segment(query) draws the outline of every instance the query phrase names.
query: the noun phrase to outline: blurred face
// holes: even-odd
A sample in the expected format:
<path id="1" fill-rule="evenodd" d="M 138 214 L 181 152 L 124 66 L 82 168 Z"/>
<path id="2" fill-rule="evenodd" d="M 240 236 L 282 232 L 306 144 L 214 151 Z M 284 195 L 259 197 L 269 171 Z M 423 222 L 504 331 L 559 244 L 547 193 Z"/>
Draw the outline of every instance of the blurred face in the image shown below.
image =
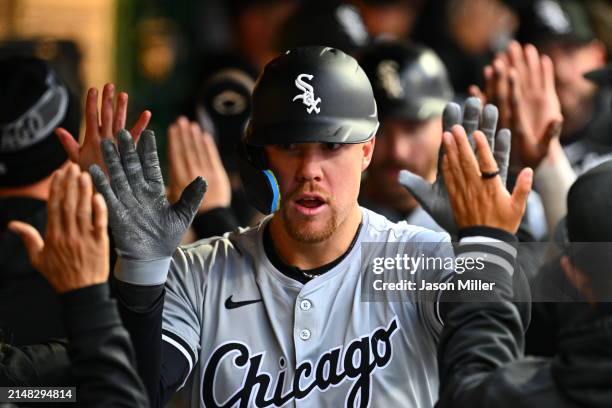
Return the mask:
<path id="1" fill-rule="evenodd" d="M 324 241 L 331 236 L 357 206 L 357 198 L 359 193 L 361 174 L 369 164 L 374 146 L 374 139 L 366 143 L 357 144 L 309 143 L 266 146 L 266 153 L 269 166 L 277 177 L 281 194 L 281 206 L 275 217 L 279 217 L 286 232 L 296 241 L 306 243 L 315 243 Z"/>
<path id="2" fill-rule="evenodd" d="M 583 111 L 585 106 L 590 106 L 589 102 L 596 91 L 596 85 L 582 76 L 587 72 L 602 67 L 605 63 L 605 52 L 602 45 L 595 41 L 587 44 L 581 44 L 554 42 L 541 47 L 542 51 L 551 57 L 555 68 L 556 89 L 561 103 L 563 115 L 571 119 L 572 115 Z"/>
<path id="3" fill-rule="evenodd" d="M 377 187 L 379 201 L 387 203 L 393 208 L 402 212 L 407 212 L 414 208 L 417 204 L 410 194 L 397 181 L 399 171 L 403 169 L 409 170 L 421 176 L 431 182 L 435 179 L 438 153 L 442 135 L 442 122 L 439 117 L 423 121 L 416 122 L 396 119 L 386 120 L 382 123 L 377 135 L 377 144 L 368 173 L 368 181 Z"/>

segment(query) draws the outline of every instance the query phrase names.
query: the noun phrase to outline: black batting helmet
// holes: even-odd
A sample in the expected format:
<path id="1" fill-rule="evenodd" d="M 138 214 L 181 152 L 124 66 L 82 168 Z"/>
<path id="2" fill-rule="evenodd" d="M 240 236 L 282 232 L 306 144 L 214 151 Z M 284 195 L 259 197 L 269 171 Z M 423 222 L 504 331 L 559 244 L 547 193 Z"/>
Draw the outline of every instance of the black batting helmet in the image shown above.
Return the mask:
<path id="1" fill-rule="evenodd" d="M 354 58 L 335 48 L 319 46 L 291 49 L 269 63 L 255 85 L 252 98 L 252 113 L 242 142 L 239 147 L 240 173 L 249 201 L 260 211 L 267 214 L 276 211 L 280 204 L 280 194 L 274 175 L 267 169 L 262 147 L 266 145 L 293 143 L 363 143 L 375 136 L 378 126 L 377 110 L 372 88 L 366 75 Z"/>
<path id="2" fill-rule="evenodd" d="M 446 68 L 434 51 L 428 48 L 414 44 L 394 41 L 383 41 L 375 44 L 365 50 L 360 59 L 360 63 L 371 82 L 381 118 L 398 118 L 419 121 L 441 116 L 445 105 L 453 99 L 453 91 Z"/>

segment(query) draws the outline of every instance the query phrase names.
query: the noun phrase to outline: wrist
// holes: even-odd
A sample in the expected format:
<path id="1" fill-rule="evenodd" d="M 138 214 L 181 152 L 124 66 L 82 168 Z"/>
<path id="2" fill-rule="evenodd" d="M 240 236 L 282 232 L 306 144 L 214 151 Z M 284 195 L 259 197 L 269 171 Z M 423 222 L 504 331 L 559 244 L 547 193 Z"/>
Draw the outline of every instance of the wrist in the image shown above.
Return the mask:
<path id="1" fill-rule="evenodd" d="M 154 260 L 135 260 L 119 256 L 115 266 L 114 275 L 117 280 L 135 285 L 144 286 L 152 286 L 165 284 L 172 257 L 165 257 Z"/>

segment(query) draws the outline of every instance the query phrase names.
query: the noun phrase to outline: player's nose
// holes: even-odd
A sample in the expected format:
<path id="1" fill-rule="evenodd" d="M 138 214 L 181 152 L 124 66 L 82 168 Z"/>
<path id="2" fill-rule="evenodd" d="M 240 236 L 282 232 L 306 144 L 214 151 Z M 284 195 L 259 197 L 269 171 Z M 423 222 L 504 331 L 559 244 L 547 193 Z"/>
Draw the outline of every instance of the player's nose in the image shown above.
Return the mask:
<path id="1" fill-rule="evenodd" d="M 314 181 L 321 181 L 323 176 L 322 167 L 321 167 L 323 159 L 315 147 L 309 148 L 305 146 L 305 147 L 302 151 L 299 159 L 296 174 L 297 182 Z"/>

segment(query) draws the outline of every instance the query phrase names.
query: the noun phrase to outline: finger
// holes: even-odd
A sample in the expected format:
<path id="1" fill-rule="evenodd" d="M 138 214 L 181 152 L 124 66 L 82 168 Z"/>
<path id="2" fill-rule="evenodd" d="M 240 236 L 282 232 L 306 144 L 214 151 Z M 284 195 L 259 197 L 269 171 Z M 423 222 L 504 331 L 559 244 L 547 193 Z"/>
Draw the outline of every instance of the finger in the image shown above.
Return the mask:
<path id="1" fill-rule="evenodd" d="M 39 269 L 41 255 L 44 248 L 44 242 L 39 232 L 32 226 L 26 223 L 18 221 L 11 221 L 8 225 L 8 229 L 19 236 L 23 243 L 27 251 L 30 261 L 35 268 Z"/>
<path id="2" fill-rule="evenodd" d="M 476 85 L 472 85 L 468 87 L 468 94 L 479 99 L 483 104 L 487 102 L 487 99 L 485 95 L 480 88 Z"/>
<path id="3" fill-rule="evenodd" d="M 213 159 L 209 150 L 209 146 L 206 144 L 206 140 L 205 135 L 200 129 L 199 125 L 193 121 L 190 125 L 190 132 L 192 141 L 196 155 L 197 162 L 200 169 L 210 169 L 214 168 Z"/>
<path id="4" fill-rule="evenodd" d="M 147 127 L 150 121 L 151 117 L 151 112 L 145 109 L 141 114 L 136 122 L 132 128 L 130 132 L 133 138 L 134 143 L 138 143 L 140 137 L 142 133 Z"/>
<path id="5" fill-rule="evenodd" d="M 540 59 L 539 54 L 536 48 L 531 44 L 526 44 L 524 47 L 524 52 L 527 69 L 529 76 L 529 85 L 537 92 L 543 87 L 541 75 Z"/>
<path id="6" fill-rule="evenodd" d="M 522 214 L 524 213 L 526 207 L 528 196 L 531 190 L 532 186 L 533 177 L 533 173 L 532 169 L 528 168 L 524 168 L 519 174 L 515 185 L 512 194 L 512 199 L 514 207 Z"/>
<path id="7" fill-rule="evenodd" d="M 117 135 L 120 130 L 125 128 L 126 122 L 127 111 L 128 101 L 128 94 L 124 92 L 120 92 L 117 98 L 116 106 L 113 124 L 113 135 Z"/>
<path id="8" fill-rule="evenodd" d="M 163 178 L 159 162 L 154 132 L 150 130 L 145 130 L 142 134 L 140 142 L 138 143 L 137 150 L 141 165 L 144 179 L 148 182 L 151 187 L 163 190 L 164 186 Z"/>
<path id="9" fill-rule="evenodd" d="M 139 204 L 133 195 L 118 153 L 111 139 L 102 139 L 101 146 L 104 161 L 107 167 L 110 179 L 110 184 L 116 196 L 125 206 L 130 207 Z"/>
<path id="10" fill-rule="evenodd" d="M 188 170 L 188 173 L 192 175 L 197 174 L 198 170 L 197 155 L 193 154 L 193 148 L 194 150 L 193 142 L 191 139 L 190 132 L 189 123 L 186 117 L 182 116 L 177 120 L 178 130 L 179 130 L 178 134 L 179 136 L 177 140 L 180 143 L 182 154 L 181 158 L 185 163 Z"/>
<path id="11" fill-rule="evenodd" d="M 89 233 L 92 225 L 92 213 L 91 200 L 93 193 L 93 188 L 91 178 L 87 172 L 79 173 L 78 182 L 79 194 L 77 212 L 77 222 L 78 228 L 81 234 Z"/>
<path id="12" fill-rule="evenodd" d="M 443 136 L 443 141 L 446 159 L 445 159 L 450 169 L 454 174 L 454 180 L 456 187 L 462 191 L 466 191 L 466 181 L 463 172 L 460 160 L 458 147 L 453 134 L 449 132 L 445 132 Z M 454 129 L 460 127 L 457 125 L 452 128 Z"/>
<path id="13" fill-rule="evenodd" d="M 499 115 L 498 110 L 494 105 L 486 104 L 483 110 L 483 117 L 481 127 L 482 131 L 486 137 L 490 149 L 493 150 L 495 142 L 495 134 Z"/>
<path id="14" fill-rule="evenodd" d="M 476 149 L 478 165 L 481 173 L 492 173 L 498 170 L 496 161 L 495 160 L 491 149 L 487 139 L 485 135 L 480 131 L 476 131 L 474 134 L 475 145 Z"/>
<path id="15" fill-rule="evenodd" d="M 219 151 L 213 137 L 210 133 L 202 133 L 203 142 L 203 146 L 205 150 L 210 161 L 210 165 L 216 169 L 224 170 L 223 164 L 220 156 Z"/>
<path id="16" fill-rule="evenodd" d="M 461 117 L 462 119 L 461 111 L 461 107 L 457 103 L 451 102 L 445 106 L 443 113 L 443 127 L 444 131 L 449 131 L 453 126 L 461 123 Z"/>
<path id="17" fill-rule="evenodd" d="M 55 130 L 55 133 L 58 138 L 70 160 L 75 163 L 78 163 L 79 159 L 79 151 L 80 147 L 78 141 L 65 129 L 60 127 Z"/>
<path id="18" fill-rule="evenodd" d="M 458 193 L 457 189 L 458 183 L 455 179 L 455 176 L 450 166 L 448 157 L 445 156 L 442 163 L 441 167 L 446 187 L 448 193 L 448 197 L 452 208 L 454 208 L 456 213 L 457 209 L 463 207 L 463 200 L 458 198 L 457 193 Z"/>
<path id="19" fill-rule="evenodd" d="M 98 139 L 100 138 L 99 128 L 98 103 L 98 90 L 95 88 L 90 88 L 86 100 L 86 111 L 85 115 L 86 123 L 86 134 L 87 138 L 84 142 L 98 143 Z"/>
<path id="20" fill-rule="evenodd" d="M 77 212 L 79 189 L 78 183 L 79 171 L 77 166 L 71 163 L 66 169 L 66 173 L 63 180 L 64 199 L 61 204 L 62 212 L 62 225 L 69 236 L 78 236 L 78 227 L 76 213 Z"/>
<path id="21" fill-rule="evenodd" d="M 509 71 L 510 94 L 510 98 L 509 98 L 513 114 L 511 116 L 511 124 L 517 143 L 528 144 L 530 145 L 534 143 L 533 136 L 529 133 L 524 131 L 523 120 L 523 113 L 521 105 L 523 100 L 521 85 L 521 79 L 517 71 L 513 68 Z"/>
<path id="22" fill-rule="evenodd" d="M 146 186 L 140 159 L 136 151 L 134 143 L 131 136 L 127 130 L 123 129 L 118 133 L 118 139 L 119 151 L 124 171 L 132 192 L 138 197 L 140 197 Z"/>
<path id="23" fill-rule="evenodd" d="M 98 193 L 92 196 L 91 202 L 91 206 L 93 215 L 93 222 L 94 232 L 97 238 L 99 239 L 103 237 L 107 234 L 108 216 L 108 210 L 104 199 L 101 194 Z"/>
<path id="24" fill-rule="evenodd" d="M 420 176 L 407 170 L 401 170 L 398 177 L 398 182 L 407 189 L 410 194 L 426 209 L 432 201 L 434 192 L 433 193 L 432 185 Z"/>
<path id="25" fill-rule="evenodd" d="M 113 122 L 114 110 L 113 106 L 114 92 L 114 85 L 108 82 L 103 89 L 102 98 L 101 121 L 101 136 L 105 138 L 113 138 L 114 136 L 112 126 Z"/>
<path id="26" fill-rule="evenodd" d="M 495 143 L 493 153 L 494 158 L 500 173 L 500 177 L 503 185 L 506 186 L 508 169 L 511 150 L 511 134 L 510 130 L 506 129 L 500 129 L 497 134 L 495 139 Z"/>
<path id="27" fill-rule="evenodd" d="M 207 183 L 202 177 L 198 176 L 184 189 L 179 200 L 172 206 L 181 219 L 184 225 L 186 226 L 190 225 L 198 209 L 207 189 Z"/>
<path id="28" fill-rule="evenodd" d="M 466 182 L 472 182 L 480 178 L 480 172 L 473 148 L 468 140 L 467 135 L 463 128 L 457 125 L 452 128 L 451 132 L 457 147 L 458 161 L 461 167 L 461 171 L 466 178 Z"/>
<path id="29" fill-rule="evenodd" d="M 61 207 L 61 203 L 63 199 L 63 180 L 65 172 L 64 167 L 54 173 L 51 183 L 49 194 L 49 198 L 47 201 L 47 225 L 46 230 L 47 236 L 51 236 L 56 237 L 61 235 L 62 230 Z"/>
<path id="30" fill-rule="evenodd" d="M 112 189 L 108 181 L 107 177 L 104 173 L 102 169 L 97 165 L 92 165 L 89 169 L 90 174 L 97 191 L 103 196 L 107 206 L 111 211 L 115 213 L 119 211 L 122 206 Z"/>
<path id="31" fill-rule="evenodd" d="M 511 41 L 508 47 L 508 54 L 511 66 L 515 68 L 519 77 L 523 80 L 527 81 L 529 76 L 527 66 L 525 61 L 524 56 L 523 50 L 520 44 L 516 41 Z M 525 82 L 525 86 L 528 86 L 527 82 Z"/>
<path id="32" fill-rule="evenodd" d="M 548 94 L 554 93 L 556 96 L 555 80 L 554 73 L 554 69 L 552 61 L 546 54 L 541 57 L 541 63 L 542 81 L 544 90 Z"/>
<path id="33" fill-rule="evenodd" d="M 495 86 L 493 65 L 488 65 L 483 68 L 483 75 L 485 83 L 485 91 L 488 98 L 488 103 L 496 103 L 497 98 Z M 482 100 L 481 100 L 483 104 L 487 102 Z"/>
<path id="34" fill-rule="evenodd" d="M 178 180 L 184 180 L 186 177 L 185 163 L 182 159 L 182 148 L 181 150 L 182 142 L 177 138 L 180 138 L 178 124 L 174 123 L 168 127 L 168 156 L 170 167 L 172 185 L 176 185 Z"/>
<path id="35" fill-rule="evenodd" d="M 472 147 L 473 143 L 472 135 L 475 130 L 477 130 L 480 124 L 480 119 L 481 115 L 482 105 L 478 99 L 478 98 L 471 97 L 466 100 L 464 110 L 463 120 L 462 125 L 464 129 L 467 136 L 469 142 Z"/>
<path id="36" fill-rule="evenodd" d="M 511 114 L 508 103 L 509 94 L 508 77 L 508 66 L 502 62 L 503 61 L 499 59 L 494 62 L 493 70 L 494 72 L 494 82 L 496 98 L 495 102 L 500 111 L 501 118 L 503 123 L 506 124 Z"/>

